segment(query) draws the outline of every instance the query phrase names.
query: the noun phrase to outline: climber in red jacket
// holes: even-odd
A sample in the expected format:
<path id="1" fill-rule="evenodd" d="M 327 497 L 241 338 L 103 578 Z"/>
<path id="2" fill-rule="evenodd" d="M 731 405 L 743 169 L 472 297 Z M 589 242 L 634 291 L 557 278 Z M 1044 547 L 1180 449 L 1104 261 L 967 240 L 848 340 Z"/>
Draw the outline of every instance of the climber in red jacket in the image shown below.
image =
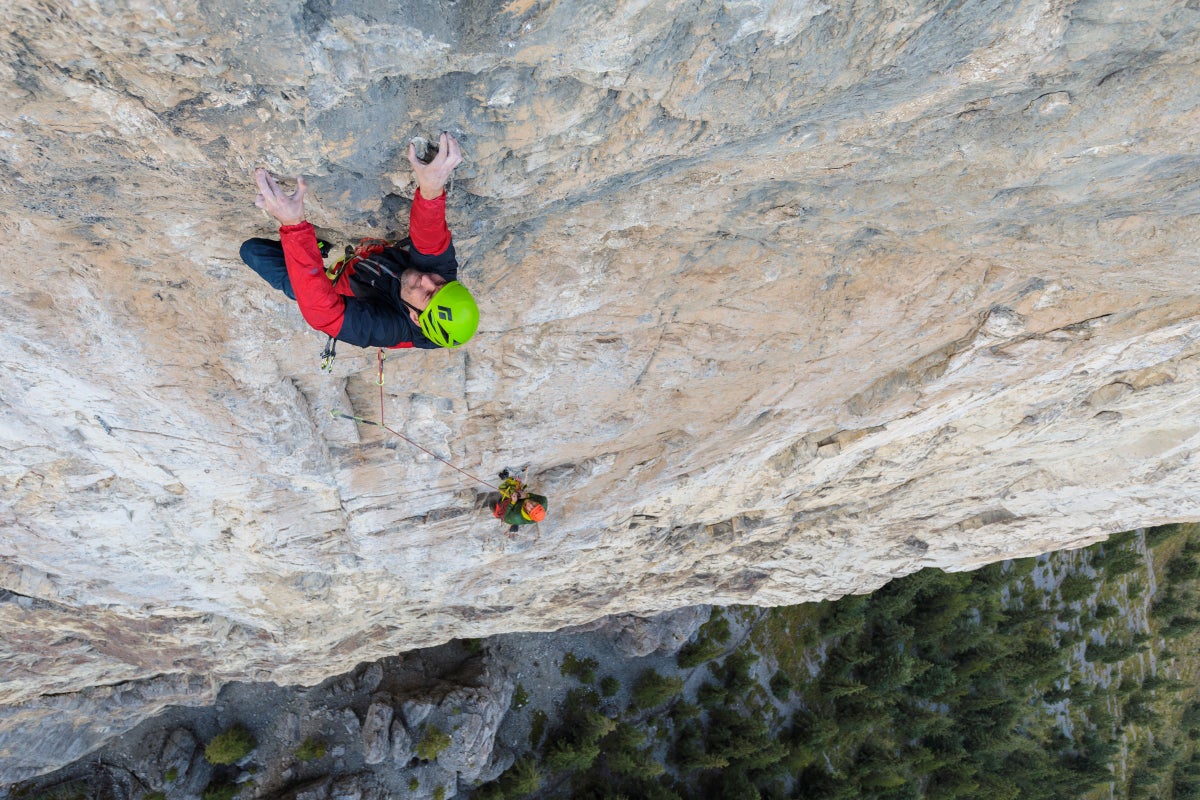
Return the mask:
<path id="1" fill-rule="evenodd" d="M 461 150 L 453 135 L 443 132 L 436 156 L 427 164 L 418 159 L 411 143 L 407 154 L 418 182 L 410 214 L 409 246 L 389 246 L 331 282 L 327 276 L 314 228 L 305 218 L 304 199 L 308 185 L 298 177 L 295 192 L 285 192 L 264 167 L 254 171 L 259 192 L 255 202 L 280 222 L 280 241 L 258 238 L 247 240 L 240 249 L 243 260 L 267 282 L 297 302 L 307 324 L 337 340 L 363 347 L 458 347 L 472 337 L 478 325 L 478 308 L 472 296 L 457 279 L 458 264 L 445 218 L 445 186 L 455 168 L 462 162 Z"/>

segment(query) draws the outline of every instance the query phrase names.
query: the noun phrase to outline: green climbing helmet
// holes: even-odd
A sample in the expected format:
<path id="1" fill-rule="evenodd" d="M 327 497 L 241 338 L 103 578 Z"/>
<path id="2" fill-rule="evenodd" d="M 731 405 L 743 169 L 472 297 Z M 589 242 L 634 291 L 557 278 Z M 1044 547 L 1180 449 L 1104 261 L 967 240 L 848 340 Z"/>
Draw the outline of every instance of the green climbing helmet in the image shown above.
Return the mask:
<path id="1" fill-rule="evenodd" d="M 431 341 L 439 346 L 453 348 L 466 343 L 476 332 L 479 321 L 479 313 L 477 304 L 466 287 L 457 281 L 451 281 L 442 286 L 432 297 L 426 308 L 418 317 L 420 326 L 425 336 Z"/>

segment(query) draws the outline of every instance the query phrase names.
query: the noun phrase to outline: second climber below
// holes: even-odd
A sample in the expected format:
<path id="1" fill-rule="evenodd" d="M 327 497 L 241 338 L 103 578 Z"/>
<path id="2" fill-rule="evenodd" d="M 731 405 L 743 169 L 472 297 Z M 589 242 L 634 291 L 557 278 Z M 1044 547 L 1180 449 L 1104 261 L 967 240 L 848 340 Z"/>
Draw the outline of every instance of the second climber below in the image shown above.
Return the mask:
<path id="1" fill-rule="evenodd" d="M 307 324 L 335 340 L 362 347 L 457 347 L 469 341 L 479 325 L 478 306 L 468 290 L 457 279 L 458 264 L 445 217 L 446 183 L 463 158 L 458 142 L 449 133 L 441 133 L 437 155 L 427 164 L 418 159 L 411 143 L 407 153 L 417 181 L 410 213 L 409 241 L 386 247 L 332 279 L 324 268 L 324 257 L 313 227 L 305 218 L 304 199 L 307 188 L 304 178 L 297 179 L 295 192 L 287 193 L 263 167 L 254 171 L 258 192 L 256 203 L 279 222 L 280 241 L 254 237 L 241 245 L 240 256 L 262 278 L 296 302 Z"/>
<path id="2" fill-rule="evenodd" d="M 546 496 L 530 492 L 521 479 L 511 475 L 507 469 L 498 474 L 502 481 L 498 488 L 500 497 L 493 510 L 493 516 L 509 525 L 508 533 L 512 535 L 518 532 L 520 526 L 542 522 L 546 517 L 548 502 Z"/>

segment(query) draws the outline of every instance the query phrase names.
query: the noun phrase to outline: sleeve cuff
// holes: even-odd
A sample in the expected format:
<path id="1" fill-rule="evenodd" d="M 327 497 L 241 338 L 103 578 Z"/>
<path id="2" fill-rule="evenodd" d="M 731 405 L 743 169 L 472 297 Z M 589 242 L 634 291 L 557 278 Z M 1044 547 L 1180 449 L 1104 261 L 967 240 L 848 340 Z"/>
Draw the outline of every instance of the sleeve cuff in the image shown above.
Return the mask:
<path id="1" fill-rule="evenodd" d="M 436 198 L 432 200 L 426 199 L 419 188 L 414 192 L 414 205 L 435 206 L 440 206 L 444 208 L 446 204 L 447 193 L 444 189 L 441 194 Z"/>

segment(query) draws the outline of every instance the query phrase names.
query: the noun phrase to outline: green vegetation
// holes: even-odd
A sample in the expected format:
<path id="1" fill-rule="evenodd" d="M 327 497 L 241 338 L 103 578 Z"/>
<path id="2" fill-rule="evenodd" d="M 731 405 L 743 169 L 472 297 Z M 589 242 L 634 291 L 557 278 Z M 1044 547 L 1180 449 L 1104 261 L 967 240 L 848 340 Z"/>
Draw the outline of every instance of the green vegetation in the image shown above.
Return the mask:
<path id="1" fill-rule="evenodd" d="M 513 710 L 523 709 L 528 702 L 529 698 L 528 692 L 524 688 L 519 682 L 514 691 L 511 704 Z"/>
<path id="2" fill-rule="evenodd" d="M 599 696 L 593 690 L 575 689 L 568 693 L 563 709 L 563 718 L 560 727 L 549 737 L 545 765 L 552 771 L 579 771 L 589 768 L 599 753 L 599 740 L 608 734 L 617 724 L 614 720 L 599 712 Z"/>
<path id="3" fill-rule="evenodd" d="M 711 617 L 699 630 L 695 639 L 687 643 L 677 654 L 678 667 L 686 669 L 692 668 L 718 657 L 723 653 L 731 635 L 728 621 L 720 608 L 714 608 Z"/>
<path id="4" fill-rule="evenodd" d="M 142 796 L 141 800 L 167 800 L 167 795 L 161 791 L 153 791 Z"/>
<path id="5" fill-rule="evenodd" d="M 227 765 L 236 763 L 253 751 L 257 744 L 251 733 L 246 728 L 236 725 L 211 739 L 205 749 L 205 757 L 208 762 L 214 765 Z"/>
<path id="6" fill-rule="evenodd" d="M 769 685 L 772 693 L 780 702 L 786 702 L 791 692 L 792 686 L 792 681 L 788 674 L 780 670 L 775 672 L 771 679 Z"/>
<path id="7" fill-rule="evenodd" d="M 177 767 L 170 767 L 163 776 L 164 781 L 167 783 L 174 783 L 178 778 L 179 773 Z"/>
<path id="8" fill-rule="evenodd" d="M 1136 549 L 1135 532 L 1129 532 L 1113 536 L 1101 546 L 1094 556 L 1092 564 L 1095 569 L 1102 570 L 1105 577 L 1110 580 L 1135 571 L 1144 567 L 1144 562 L 1140 552 Z"/>
<path id="9" fill-rule="evenodd" d="M 423 730 L 423 735 L 415 750 L 417 757 L 424 761 L 432 761 L 451 744 L 451 737 L 435 725 L 426 725 Z"/>
<path id="10" fill-rule="evenodd" d="M 542 776 L 535 758 L 530 755 L 517 761 L 495 781 L 482 787 L 473 797 L 479 800 L 514 800 L 525 797 L 537 791 L 542 783 Z"/>
<path id="11" fill-rule="evenodd" d="M 595 800 L 646 798 L 662 800 L 815 798 L 897 800 L 980 798 L 1040 800 L 1117 798 L 1200 798 L 1200 691 L 1196 686 L 1200 633 L 1200 539 L 1194 526 L 1168 526 L 1141 534 L 1122 534 L 1089 549 L 993 565 L 972 573 L 946 573 L 930 569 L 893 581 L 873 594 L 791 608 L 718 610 L 676 658 L 681 671 L 707 665 L 707 677 L 685 693 L 682 676 L 647 669 L 636 678 L 627 709 L 602 706 L 598 692 L 578 687 L 562 702 L 562 722 L 546 736 L 530 733 L 534 752 L 478 794 L 486 800 L 522 797 L 530 793 Z M 1150 610 L 1150 629 L 1130 628 L 1140 609 Z M 730 633 L 734 621 L 747 636 L 734 647 Z M 581 662 L 564 660 L 564 674 L 579 674 Z M 619 690 L 606 679 L 599 685 L 605 698 Z M 1190 660 L 1165 649 L 1168 640 Z M 1144 656 L 1155 654 L 1156 672 Z"/>
<path id="12" fill-rule="evenodd" d="M 35 793 L 29 791 L 19 785 L 13 789 L 12 796 L 20 800 L 67 800 L 89 800 L 89 788 L 86 780 L 74 780 L 55 785 Z"/>
<path id="13" fill-rule="evenodd" d="M 560 673 L 565 676 L 569 675 L 574 677 L 584 684 L 594 683 L 596 678 L 596 670 L 599 665 L 597 660 L 592 657 L 578 659 L 571 651 L 564 656 L 560 669 Z"/>
<path id="14" fill-rule="evenodd" d="M 297 749 L 295 754 L 297 759 L 303 762 L 308 762 L 322 758 L 326 753 L 327 747 L 324 741 L 314 737 L 307 737 L 300 745 Z"/>
<path id="15" fill-rule="evenodd" d="M 684 681 L 679 677 L 664 677 L 652 669 L 647 669 L 640 674 L 632 688 L 632 707 L 636 709 L 647 709 L 656 707 L 665 703 L 677 695 L 682 687 Z"/>
<path id="16" fill-rule="evenodd" d="M 201 800 L 232 800 L 238 795 L 240 788 L 237 784 L 227 781 L 210 783 L 204 790 L 201 795 Z"/>
<path id="17" fill-rule="evenodd" d="M 1086 599 L 1092 595 L 1095 589 L 1095 581 L 1086 574 L 1072 573 L 1063 578 L 1059 587 L 1062 600 L 1066 603 L 1078 602 Z"/>
<path id="18" fill-rule="evenodd" d="M 433 795 L 433 800 L 445 800 L 446 790 L 444 786 L 439 786 L 434 789 Z"/>
<path id="19" fill-rule="evenodd" d="M 600 682 L 599 686 L 600 692 L 603 697 L 611 697 L 615 695 L 620 688 L 620 681 L 614 676 L 610 675 L 603 678 Z"/>
<path id="20" fill-rule="evenodd" d="M 420 786 L 420 782 L 415 776 L 409 779 L 408 786 L 408 790 L 415 792 Z"/>
<path id="21" fill-rule="evenodd" d="M 546 728 L 548 721 L 548 716 L 543 710 L 539 709 L 532 714 L 530 737 L 530 749 L 537 749 L 541 744 L 546 732 Z"/>
<path id="22" fill-rule="evenodd" d="M 1146 529 L 1145 536 L 1146 546 L 1150 548 L 1156 548 L 1165 542 L 1169 541 L 1178 537 L 1186 526 L 1180 524 L 1170 524 L 1159 526 Z M 1127 534 L 1119 534 L 1116 536 L 1123 536 Z"/>

